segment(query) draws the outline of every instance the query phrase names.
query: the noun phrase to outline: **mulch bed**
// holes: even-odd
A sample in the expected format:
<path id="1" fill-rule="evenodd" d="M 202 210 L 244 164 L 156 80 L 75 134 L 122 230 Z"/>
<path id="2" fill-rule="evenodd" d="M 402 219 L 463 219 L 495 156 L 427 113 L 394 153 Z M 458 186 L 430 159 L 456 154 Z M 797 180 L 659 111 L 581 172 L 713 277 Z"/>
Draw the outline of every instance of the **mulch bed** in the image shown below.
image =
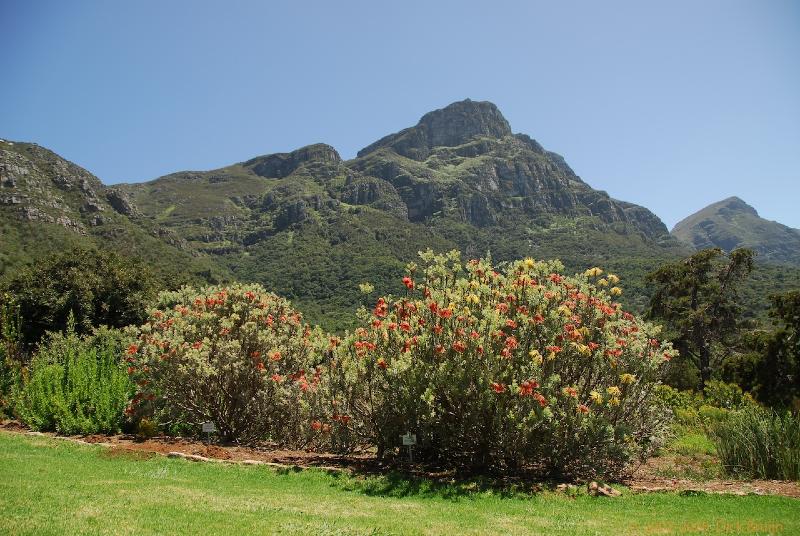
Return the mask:
<path id="1" fill-rule="evenodd" d="M 777 480 L 746 480 L 724 479 L 698 480 L 669 478 L 658 474 L 675 462 L 676 458 L 664 457 L 650 458 L 645 464 L 634 469 L 629 477 L 625 480 L 624 484 L 634 491 L 648 492 L 659 491 L 677 491 L 692 492 L 699 491 L 709 493 L 726 493 L 740 495 L 756 494 L 761 495 L 777 495 L 800 499 L 800 482 Z"/>
<path id="2" fill-rule="evenodd" d="M 412 467 L 382 462 L 370 453 L 343 455 L 297 450 L 280 449 L 268 444 L 255 446 L 219 445 L 188 438 L 172 437 L 156 437 L 142 441 L 131 435 L 97 435 L 65 437 L 50 433 L 31 432 L 28 428 L 16 421 L 2 421 L 0 425 L 0 431 L 58 437 L 90 444 L 98 444 L 108 447 L 105 456 L 138 459 L 147 459 L 157 455 L 180 455 L 195 460 L 253 464 L 260 463 L 287 467 L 320 468 L 331 470 L 344 470 L 359 474 L 379 474 L 399 469 L 413 476 L 453 480 L 459 475 L 452 472 L 434 472 L 418 467 Z M 714 493 L 776 495 L 800 499 L 800 482 L 769 480 L 718 480 L 698 481 L 683 479 L 675 479 L 659 476 L 658 472 L 669 460 L 654 458 L 636 469 L 622 483 L 635 492 L 673 491 Z M 542 489 L 538 483 L 534 483 L 531 489 Z"/>

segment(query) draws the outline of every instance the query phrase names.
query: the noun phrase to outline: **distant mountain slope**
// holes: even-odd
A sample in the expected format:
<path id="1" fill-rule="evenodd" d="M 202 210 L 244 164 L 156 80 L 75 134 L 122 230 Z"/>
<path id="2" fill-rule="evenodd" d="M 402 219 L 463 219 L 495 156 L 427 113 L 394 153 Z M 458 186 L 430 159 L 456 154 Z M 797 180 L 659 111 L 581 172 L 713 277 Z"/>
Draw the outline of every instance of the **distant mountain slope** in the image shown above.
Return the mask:
<path id="1" fill-rule="evenodd" d="M 227 271 L 210 258 L 202 259 L 184 245 L 183 240 L 166 230 L 141 219 L 124 195 L 115 189 L 104 186 L 99 179 L 84 169 L 35 144 L 0 141 L 0 277 L 42 255 L 64 250 L 74 246 L 96 246 L 108 248 L 124 255 L 140 257 L 148 261 L 165 277 L 178 277 L 182 280 L 206 280 L 229 276 Z"/>
<path id="2" fill-rule="evenodd" d="M 678 223 L 671 232 L 674 236 L 697 249 L 703 249 L 711 247 L 720 247 L 727 252 L 743 246 L 757 251 L 759 260 L 774 263 L 782 263 L 800 266 L 800 231 L 760 217 L 755 209 L 737 197 L 731 197 L 708 206 Z"/>

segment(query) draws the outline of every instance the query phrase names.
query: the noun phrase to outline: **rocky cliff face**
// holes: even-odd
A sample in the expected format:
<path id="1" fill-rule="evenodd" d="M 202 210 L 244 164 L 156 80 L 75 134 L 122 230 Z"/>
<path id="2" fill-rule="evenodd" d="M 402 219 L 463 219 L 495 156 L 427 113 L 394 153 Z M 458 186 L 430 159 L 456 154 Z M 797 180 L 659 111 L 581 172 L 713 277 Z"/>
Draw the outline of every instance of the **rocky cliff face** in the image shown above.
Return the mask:
<path id="1" fill-rule="evenodd" d="M 718 247 L 728 252 L 734 249 L 744 247 L 755 250 L 760 260 L 775 263 L 784 263 L 800 266 L 800 230 L 790 228 L 779 223 L 761 218 L 756 210 L 738 197 L 731 197 L 710 205 L 679 222 L 671 232 L 674 236 L 698 250 L 714 247 Z"/>
<path id="2" fill-rule="evenodd" d="M 162 257 L 174 259 L 186 273 L 205 270 L 214 264 L 195 260 L 183 240 L 168 229 L 138 218 L 139 211 L 124 191 L 103 185 L 99 179 L 84 169 L 66 160 L 49 150 L 35 144 L 0 140 L 0 256 L 0 276 L 9 271 L 41 255 L 52 253 L 74 246 L 103 247 L 152 259 Z"/>
<path id="3" fill-rule="evenodd" d="M 394 186 L 407 206 L 410 220 L 423 222 L 441 214 L 481 227 L 496 224 L 506 217 L 539 218 L 556 215 L 574 218 L 593 217 L 606 224 L 625 226 L 631 231 L 640 232 L 652 240 L 668 236 L 668 230 L 659 219 L 645 208 L 611 199 L 605 192 L 594 190 L 581 180 L 559 155 L 544 150 L 538 142 L 523 134 L 512 135 L 510 125 L 492 103 L 465 100 L 424 115 L 417 125 L 386 137 L 362 150 L 348 166 L 365 174 L 384 179 Z"/>
<path id="4" fill-rule="evenodd" d="M 87 235 L 87 227 L 102 225 L 105 221 L 104 213 L 110 208 L 104 197 L 104 187 L 98 179 L 83 169 L 59 157 L 54 153 L 37 145 L 2 141 L 0 145 L 0 205 L 6 218 L 10 217 L 29 222 L 34 221 L 58 225 L 76 234 Z"/>
<path id="5" fill-rule="evenodd" d="M 494 104 L 487 102 L 475 102 L 468 99 L 452 104 L 443 109 L 435 110 L 424 115 L 416 126 L 385 137 L 357 153 L 359 157 L 384 147 L 390 148 L 399 155 L 416 160 L 424 160 L 434 147 L 444 147 L 459 146 L 476 137 L 500 138 L 511 134 L 511 128 L 506 120 Z"/>
<path id="6" fill-rule="evenodd" d="M 312 164 L 331 164 L 335 165 L 341 163 L 341 159 L 337 151 L 331 146 L 324 144 L 316 144 L 304 147 L 290 153 L 281 153 L 263 156 L 254 158 L 242 164 L 244 168 L 252 170 L 257 175 L 268 178 L 283 178 L 289 176 L 302 166 Z"/>

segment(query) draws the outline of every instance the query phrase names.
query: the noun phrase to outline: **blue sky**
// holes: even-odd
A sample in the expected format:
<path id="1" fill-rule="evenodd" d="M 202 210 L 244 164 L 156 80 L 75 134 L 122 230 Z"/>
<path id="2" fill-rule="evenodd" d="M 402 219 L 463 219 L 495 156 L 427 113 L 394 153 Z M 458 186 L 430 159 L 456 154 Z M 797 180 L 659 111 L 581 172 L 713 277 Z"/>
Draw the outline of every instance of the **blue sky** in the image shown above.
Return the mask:
<path id="1" fill-rule="evenodd" d="M 757 208 L 761 215 L 800 229 L 800 2 L 776 0 L 498 2 L 347 2 L 186 1 L 84 2 L 0 0 L 0 138 L 38 142 L 90 170 L 107 183 L 148 180 L 178 170 L 216 168 L 261 154 L 286 151 L 315 142 L 331 143 L 346 159 L 380 137 L 415 123 L 423 113 L 467 97 L 496 103 L 516 131 L 526 133 L 563 156 L 588 183 L 618 198 L 648 206 L 670 226 L 686 215 L 714 201 L 736 194 Z"/>

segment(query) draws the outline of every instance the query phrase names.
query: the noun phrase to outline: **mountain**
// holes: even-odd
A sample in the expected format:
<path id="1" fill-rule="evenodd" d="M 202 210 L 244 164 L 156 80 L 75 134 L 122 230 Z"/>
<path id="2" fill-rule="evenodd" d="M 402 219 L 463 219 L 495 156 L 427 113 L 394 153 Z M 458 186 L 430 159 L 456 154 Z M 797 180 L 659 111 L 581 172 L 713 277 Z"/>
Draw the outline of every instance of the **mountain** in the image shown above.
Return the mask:
<path id="1" fill-rule="evenodd" d="M 333 147 L 321 143 L 287 153 L 265 155 L 216 170 L 180 172 L 143 183 L 115 187 L 149 223 L 178 236 L 193 252 L 214 258 L 239 278 L 257 281 L 293 300 L 309 317 L 330 326 L 342 326 L 354 308 L 373 299 L 362 297 L 357 286 L 366 280 L 382 291 L 399 292 L 398 277 L 406 263 L 416 260 L 416 252 L 430 247 L 438 251 L 459 249 L 470 257 L 489 253 L 499 261 L 528 256 L 562 259 L 571 271 L 599 264 L 628 276 L 629 301 L 640 308 L 644 303 L 642 274 L 690 250 L 669 235 L 663 223 L 647 209 L 615 199 L 583 182 L 559 155 L 545 150 L 527 135 L 514 134 L 500 111 L 491 103 L 465 100 L 424 115 L 416 125 L 385 137 L 361 150 L 354 160 L 344 161 Z"/>
<path id="2" fill-rule="evenodd" d="M 742 247 L 753 249 L 758 253 L 758 259 L 767 262 L 800 266 L 800 231 L 760 217 L 755 209 L 737 197 L 730 197 L 706 207 L 679 222 L 672 231 L 673 236 L 697 249 L 717 247 L 727 251 Z"/>
<path id="3" fill-rule="evenodd" d="M 84 169 L 35 144 L 0 140 L 0 276 L 7 274 L 38 257 L 75 246 L 104 247 L 126 255 L 141 257 L 158 268 L 157 272 L 165 278 L 190 281 L 219 279 L 231 276 L 226 269 L 216 265 L 213 259 L 203 258 L 190 249 L 179 236 L 140 217 L 123 193 L 102 184 L 99 179 Z"/>
<path id="4" fill-rule="evenodd" d="M 183 171 L 142 183 L 105 186 L 88 172 L 35 145 L 4 143 L 0 155 L 0 214 L 3 240 L 0 250 L 7 272 L 20 263 L 71 242 L 89 241 L 130 254 L 141 255 L 164 270 L 185 270 L 190 278 L 233 278 L 259 282 L 294 301 L 310 319 L 334 330 L 350 325 L 354 309 L 375 299 L 360 292 L 359 283 L 371 282 L 379 292 L 402 292 L 398 279 L 406 263 L 416 261 L 418 251 L 460 249 L 468 258 L 489 253 L 498 262 L 523 257 L 560 258 L 571 272 L 599 264 L 624 276 L 626 306 L 640 310 L 647 301 L 643 276 L 664 262 L 688 254 L 691 250 L 669 234 L 664 224 L 646 208 L 615 199 L 579 178 L 560 155 L 548 151 L 526 134 L 515 134 L 494 103 L 465 100 L 423 115 L 417 124 L 369 144 L 352 160 L 343 160 L 333 147 L 323 144 L 310 145 L 289 153 L 269 154 L 211 171 Z"/>

